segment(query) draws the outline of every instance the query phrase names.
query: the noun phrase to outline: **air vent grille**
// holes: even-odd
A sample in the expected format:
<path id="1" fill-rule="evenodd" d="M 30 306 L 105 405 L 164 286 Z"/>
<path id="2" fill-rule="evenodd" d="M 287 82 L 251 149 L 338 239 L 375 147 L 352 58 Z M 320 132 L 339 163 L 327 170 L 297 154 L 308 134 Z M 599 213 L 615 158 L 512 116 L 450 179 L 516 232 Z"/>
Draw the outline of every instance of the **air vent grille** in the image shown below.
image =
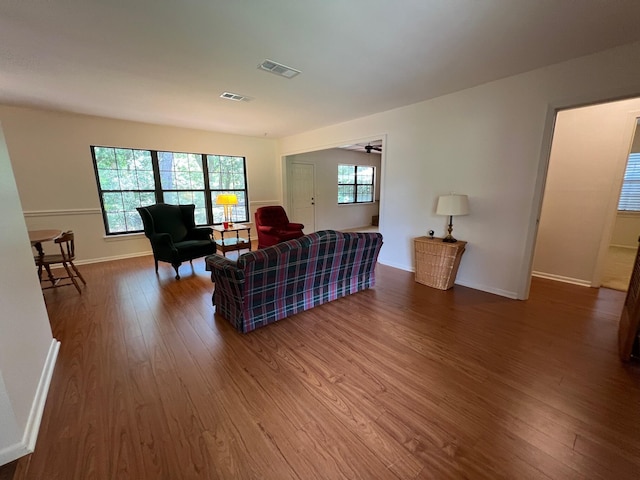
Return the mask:
<path id="1" fill-rule="evenodd" d="M 236 101 L 250 101 L 250 98 L 245 96 L 229 92 L 223 92 L 220 96 L 220 98 Z"/>
<path id="2" fill-rule="evenodd" d="M 301 71 L 287 66 L 271 60 L 267 59 L 258 66 L 259 69 L 290 79 L 301 73 Z"/>

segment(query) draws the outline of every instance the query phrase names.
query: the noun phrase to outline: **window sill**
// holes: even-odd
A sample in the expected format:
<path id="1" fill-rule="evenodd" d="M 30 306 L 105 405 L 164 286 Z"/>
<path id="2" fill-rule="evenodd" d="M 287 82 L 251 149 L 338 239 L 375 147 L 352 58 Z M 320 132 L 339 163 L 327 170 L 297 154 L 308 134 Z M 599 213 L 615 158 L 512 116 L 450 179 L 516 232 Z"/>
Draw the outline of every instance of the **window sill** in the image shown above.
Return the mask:
<path id="1" fill-rule="evenodd" d="M 617 214 L 618 217 L 636 218 L 640 218 L 640 211 L 630 211 L 624 210 L 626 211 L 618 211 Z"/>

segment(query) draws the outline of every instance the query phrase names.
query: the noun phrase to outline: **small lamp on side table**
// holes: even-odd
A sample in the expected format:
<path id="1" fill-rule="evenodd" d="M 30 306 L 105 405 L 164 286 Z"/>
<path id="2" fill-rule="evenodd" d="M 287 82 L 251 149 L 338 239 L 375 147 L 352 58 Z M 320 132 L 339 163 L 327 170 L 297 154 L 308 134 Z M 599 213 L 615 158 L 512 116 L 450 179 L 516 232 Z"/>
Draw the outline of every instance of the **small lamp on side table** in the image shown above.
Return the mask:
<path id="1" fill-rule="evenodd" d="M 466 195 L 448 194 L 450 195 L 443 195 L 439 197 L 436 210 L 437 215 L 449 215 L 448 234 L 443 240 L 443 242 L 454 243 L 458 241 L 452 236 L 453 225 L 452 227 L 452 217 L 455 216 L 468 215 L 469 211 L 468 196 Z"/>
<path id="2" fill-rule="evenodd" d="M 219 194 L 216 198 L 216 205 L 220 205 L 223 206 L 224 213 L 225 229 L 228 224 L 229 226 L 233 225 L 232 220 L 232 210 L 233 206 L 238 204 L 238 200 L 236 194 Z"/>

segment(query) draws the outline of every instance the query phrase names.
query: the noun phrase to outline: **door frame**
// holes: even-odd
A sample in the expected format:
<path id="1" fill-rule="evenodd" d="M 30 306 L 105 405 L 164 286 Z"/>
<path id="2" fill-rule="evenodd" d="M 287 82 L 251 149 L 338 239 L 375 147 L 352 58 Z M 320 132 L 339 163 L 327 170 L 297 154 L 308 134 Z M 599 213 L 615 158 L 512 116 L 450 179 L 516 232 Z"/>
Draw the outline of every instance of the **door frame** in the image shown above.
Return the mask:
<path id="1" fill-rule="evenodd" d="M 610 103 L 623 100 L 628 100 L 640 97 L 640 92 L 624 96 L 605 98 L 589 98 L 582 101 L 575 101 L 565 104 L 561 102 L 548 105 L 541 146 L 541 151 L 539 159 L 532 208 L 530 212 L 529 226 L 517 292 L 517 299 L 525 300 L 529 297 L 533 267 L 533 263 L 540 219 L 550 160 L 551 150 L 556 123 L 556 118 L 559 111 Z M 612 237 L 617 209 L 617 202 L 612 208 L 613 202 L 610 201 L 609 214 L 601 237 L 597 263 L 592 281 L 596 282 L 600 281 L 606 251 L 604 244 L 608 249 L 608 243 Z M 621 189 L 624 172 L 619 180 L 618 188 Z M 628 121 L 627 127 L 632 128 Z"/>

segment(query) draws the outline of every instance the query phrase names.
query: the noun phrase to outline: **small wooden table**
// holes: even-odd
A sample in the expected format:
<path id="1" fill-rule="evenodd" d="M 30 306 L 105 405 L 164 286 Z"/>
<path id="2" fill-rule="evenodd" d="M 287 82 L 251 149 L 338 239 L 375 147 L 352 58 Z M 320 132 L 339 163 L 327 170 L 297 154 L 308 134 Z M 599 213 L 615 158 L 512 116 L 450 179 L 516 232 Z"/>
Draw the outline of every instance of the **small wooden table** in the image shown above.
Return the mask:
<path id="1" fill-rule="evenodd" d="M 234 251 L 243 249 L 247 249 L 251 250 L 251 240 L 250 231 L 251 227 L 243 224 L 235 224 L 225 229 L 222 225 L 212 226 L 213 230 L 220 233 L 221 238 L 215 240 L 217 247 L 223 254 L 225 257 L 227 251 Z M 235 231 L 235 238 L 225 238 L 225 234 L 234 233 Z M 247 231 L 247 238 L 240 237 L 240 231 Z"/>
<path id="2" fill-rule="evenodd" d="M 44 256 L 44 252 L 42 247 L 42 243 L 53 240 L 59 236 L 62 232 L 61 230 L 51 229 L 46 230 L 32 230 L 28 231 L 29 239 L 30 237 L 31 246 L 37 250 L 39 256 L 42 257 Z M 47 264 L 45 267 L 50 282 L 55 285 L 58 280 L 54 277 L 49 266 Z"/>

